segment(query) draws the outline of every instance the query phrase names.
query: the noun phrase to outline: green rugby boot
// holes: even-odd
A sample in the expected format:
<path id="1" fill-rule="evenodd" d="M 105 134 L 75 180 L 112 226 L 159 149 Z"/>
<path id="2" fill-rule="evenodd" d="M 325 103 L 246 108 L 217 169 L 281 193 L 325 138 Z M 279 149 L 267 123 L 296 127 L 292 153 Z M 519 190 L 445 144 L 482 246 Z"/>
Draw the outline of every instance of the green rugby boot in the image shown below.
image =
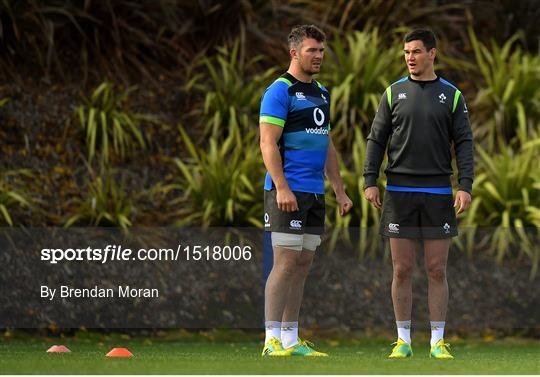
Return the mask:
<path id="1" fill-rule="evenodd" d="M 440 339 L 430 350 L 430 358 L 443 359 L 454 359 L 454 358 L 449 352 L 450 345 L 448 343 L 444 343 L 444 339 Z"/>
<path id="2" fill-rule="evenodd" d="M 328 357 L 327 353 L 320 352 L 313 349 L 314 344 L 308 341 L 302 340 L 299 337 L 298 343 L 284 350 L 284 352 L 291 356 L 317 357 Z"/>
<path id="3" fill-rule="evenodd" d="M 395 342 L 391 344 L 395 346 L 391 353 L 388 357 L 391 359 L 402 359 L 412 357 L 413 355 L 412 349 L 410 344 L 404 341 L 400 338 Z"/>
<path id="4" fill-rule="evenodd" d="M 280 340 L 275 337 L 272 337 L 269 341 L 265 343 L 262 353 L 262 356 L 289 356 L 285 351 L 282 346 L 282 344 Z"/>

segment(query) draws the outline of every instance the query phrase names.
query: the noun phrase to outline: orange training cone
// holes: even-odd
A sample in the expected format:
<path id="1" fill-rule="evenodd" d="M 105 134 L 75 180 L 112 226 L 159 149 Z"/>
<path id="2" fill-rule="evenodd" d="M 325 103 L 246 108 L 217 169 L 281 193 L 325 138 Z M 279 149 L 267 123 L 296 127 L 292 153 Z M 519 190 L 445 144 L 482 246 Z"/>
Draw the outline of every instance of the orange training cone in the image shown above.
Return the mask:
<path id="1" fill-rule="evenodd" d="M 48 349 L 47 352 L 50 353 L 67 353 L 71 352 L 66 346 L 62 345 L 54 345 Z"/>
<path id="2" fill-rule="evenodd" d="M 108 357 L 131 357 L 134 355 L 126 348 L 113 348 L 110 352 L 105 355 Z"/>

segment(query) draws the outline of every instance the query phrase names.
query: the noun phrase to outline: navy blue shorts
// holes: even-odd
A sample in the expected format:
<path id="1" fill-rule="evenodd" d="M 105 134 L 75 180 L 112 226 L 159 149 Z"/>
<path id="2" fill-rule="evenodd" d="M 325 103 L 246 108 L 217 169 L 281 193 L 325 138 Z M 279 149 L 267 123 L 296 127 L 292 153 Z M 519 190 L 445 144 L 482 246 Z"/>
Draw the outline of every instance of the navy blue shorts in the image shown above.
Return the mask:
<path id="1" fill-rule="evenodd" d="M 380 234 L 387 237 L 394 238 L 433 239 L 441 239 L 450 238 L 458 235 L 456 212 L 453 206 L 453 196 L 446 194 L 433 194 L 417 192 L 408 192 L 386 191 L 384 197 L 383 202 L 381 219 Z"/>
<path id="2" fill-rule="evenodd" d="M 277 205 L 276 194 L 276 189 L 264 191 L 265 229 L 266 231 L 296 234 L 311 234 L 320 235 L 324 233 L 325 211 L 325 198 L 324 194 L 317 194 L 294 191 L 299 209 L 298 211 L 290 212 L 285 212 L 280 210 Z"/>

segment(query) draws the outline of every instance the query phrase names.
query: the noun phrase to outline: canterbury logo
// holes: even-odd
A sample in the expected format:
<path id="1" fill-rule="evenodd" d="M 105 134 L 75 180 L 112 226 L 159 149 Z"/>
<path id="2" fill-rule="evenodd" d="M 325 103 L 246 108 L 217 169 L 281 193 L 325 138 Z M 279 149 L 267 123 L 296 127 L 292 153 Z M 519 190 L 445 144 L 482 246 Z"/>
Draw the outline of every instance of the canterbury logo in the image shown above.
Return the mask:
<path id="1" fill-rule="evenodd" d="M 388 228 L 389 232 L 395 233 L 399 233 L 399 224 L 393 223 L 389 223 Z"/>
<path id="2" fill-rule="evenodd" d="M 296 229 L 300 229 L 302 226 L 302 221 L 298 220 L 291 220 L 290 225 L 290 227 Z"/>
<path id="3" fill-rule="evenodd" d="M 295 94 L 298 100 L 306 100 L 306 98 L 303 92 L 296 92 Z"/>
<path id="4" fill-rule="evenodd" d="M 328 129 L 322 128 L 305 128 L 305 131 L 308 133 L 313 134 L 328 135 Z"/>

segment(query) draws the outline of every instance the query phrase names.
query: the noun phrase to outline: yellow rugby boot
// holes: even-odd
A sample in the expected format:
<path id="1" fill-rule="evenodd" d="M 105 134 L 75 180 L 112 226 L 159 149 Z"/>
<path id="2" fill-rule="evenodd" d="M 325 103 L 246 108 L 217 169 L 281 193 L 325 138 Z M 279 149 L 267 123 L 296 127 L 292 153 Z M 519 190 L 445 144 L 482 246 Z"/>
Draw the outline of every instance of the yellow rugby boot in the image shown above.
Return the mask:
<path id="1" fill-rule="evenodd" d="M 392 359 L 398 359 L 409 358 L 413 356 L 411 345 L 400 338 L 395 342 L 391 345 L 395 345 L 391 353 L 388 357 Z"/>
<path id="2" fill-rule="evenodd" d="M 444 343 L 444 339 L 440 339 L 430 350 L 430 358 L 443 359 L 454 359 L 454 358 L 449 352 L 450 345 L 448 343 Z"/>

